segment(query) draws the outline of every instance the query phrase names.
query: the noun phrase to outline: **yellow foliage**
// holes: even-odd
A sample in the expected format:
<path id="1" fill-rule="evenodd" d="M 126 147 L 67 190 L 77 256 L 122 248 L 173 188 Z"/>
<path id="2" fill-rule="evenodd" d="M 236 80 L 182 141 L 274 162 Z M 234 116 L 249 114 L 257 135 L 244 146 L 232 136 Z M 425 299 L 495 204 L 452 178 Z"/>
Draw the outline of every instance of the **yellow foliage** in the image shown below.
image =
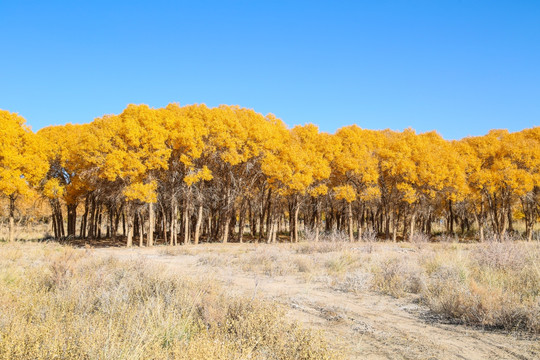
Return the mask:
<path id="1" fill-rule="evenodd" d="M 340 200 L 344 200 L 349 203 L 355 200 L 356 200 L 356 195 L 355 191 L 353 187 L 349 185 L 344 185 L 342 186 L 338 186 L 333 188 L 335 195 L 336 199 Z"/>
<path id="2" fill-rule="evenodd" d="M 319 133 L 317 127 L 311 124 L 304 126 L 296 126 L 288 133 L 284 133 L 281 139 L 282 143 L 275 147 L 275 150 L 267 153 L 262 164 L 262 169 L 265 175 L 269 177 L 269 181 L 282 195 L 303 194 L 309 193 L 313 196 L 319 196 L 326 192 L 325 187 L 320 187 L 323 181 L 329 178 L 331 172 L 330 163 L 331 152 L 329 152 L 325 145 L 329 140 L 326 134 Z"/>
<path id="3" fill-rule="evenodd" d="M 196 171 L 192 170 L 188 175 L 184 177 L 184 182 L 189 186 L 191 186 L 196 183 L 202 180 L 204 181 L 208 181 L 213 179 L 212 173 L 209 168 L 205 165 L 203 168 Z"/>
<path id="4" fill-rule="evenodd" d="M 292 199 L 296 205 L 310 196 L 318 208 L 323 204 L 322 199 L 362 203 L 354 209 L 383 206 L 388 210 L 402 208 L 415 211 L 423 206 L 431 215 L 458 201 L 462 209 L 487 216 L 487 208 L 500 218 L 504 211 L 514 211 L 520 203 L 522 208 L 516 218 L 535 219 L 540 185 L 540 126 L 514 133 L 503 130 L 493 130 L 484 136 L 466 138 L 459 141 L 446 141 L 436 132 L 418 134 L 410 128 L 400 132 L 388 130 L 378 131 L 362 129 L 355 125 L 341 128 L 333 135 L 322 132 L 313 124 L 289 128 L 272 114 L 264 116 L 250 109 L 223 105 L 213 108 L 198 104 L 185 106 L 170 104 L 164 108 L 153 109 L 145 105 L 129 105 L 119 115 L 105 115 L 86 125 L 51 126 L 33 134 L 19 115 L 0 110 L 0 193 L 6 196 L 35 195 L 32 189 L 39 189 L 42 196 L 55 200 L 57 204 L 77 205 L 80 199 L 94 191 L 108 201 L 155 202 L 162 199 L 178 200 L 179 194 L 196 194 L 200 202 L 206 190 L 211 191 L 224 202 L 238 208 L 260 194 L 268 194 L 269 210 L 285 212 L 283 203 Z"/>
<path id="5" fill-rule="evenodd" d="M 133 183 L 128 186 L 123 190 L 123 194 L 127 201 L 131 201 L 136 200 L 140 201 L 144 203 L 155 203 L 157 200 L 157 195 L 156 191 L 157 187 L 157 182 L 153 181 L 145 184 L 141 183 Z"/>
<path id="6" fill-rule="evenodd" d="M 308 191 L 310 196 L 315 197 L 317 197 L 325 195 L 328 193 L 328 186 L 324 184 L 321 184 L 314 187 Z"/>
<path id="7" fill-rule="evenodd" d="M 54 199 L 59 198 L 63 196 L 65 192 L 65 187 L 61 185 L 59 180 L 56 178 L 52 178 L 46 182 L 43 188 L 43 195 L 44 195 L 49 198 Z"/>
<path id="8" fill-rule="evenodd" d="M 48 170 L 48 165 L 46 161 L 46 150 L 47 148 L 40 138 L 35 135 L 25 124 L 25 119 L 16 114 L 4 110 L 0 110 L 0 193 L 6 196 L 27 195 L 31 194 L 31 188 L 39 185 Z"/>

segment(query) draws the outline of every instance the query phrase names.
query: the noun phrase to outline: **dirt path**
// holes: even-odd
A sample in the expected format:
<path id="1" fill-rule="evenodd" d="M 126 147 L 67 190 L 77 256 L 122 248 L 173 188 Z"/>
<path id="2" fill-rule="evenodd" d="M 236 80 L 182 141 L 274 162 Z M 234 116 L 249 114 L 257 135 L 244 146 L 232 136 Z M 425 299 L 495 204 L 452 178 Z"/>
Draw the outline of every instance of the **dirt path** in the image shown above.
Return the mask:
<path id="1" fill-rule="evenodd" d="M 208 277 L 222 283 L 230 292 L 275 301 L 284 305 L 288 311 L 288 318 L 301 322 L 307 327 L 323 330 L 333 346 L 344 351 L 349 359 L 540 359 L 540 341 L 491 331 L 487 331 L 458 325 L 444 324 L 433 320 L 425 310 L 407 300 L 400 300 L 371 292 L 367 292 L 357 295 L 335 291 L 318 283 L 306 282 L 294 276 L 270 277 L 241 271 L 237 267 L 205 265 L 201 260 L 202 254 L 166 256 L 156 249 L 134 249 L 104 248 L 94 250 L 97 255 L 112 256 L 122 259 L 143 259 L 147 261 L 166 265 L 172 271 L 195 277 Z"/>

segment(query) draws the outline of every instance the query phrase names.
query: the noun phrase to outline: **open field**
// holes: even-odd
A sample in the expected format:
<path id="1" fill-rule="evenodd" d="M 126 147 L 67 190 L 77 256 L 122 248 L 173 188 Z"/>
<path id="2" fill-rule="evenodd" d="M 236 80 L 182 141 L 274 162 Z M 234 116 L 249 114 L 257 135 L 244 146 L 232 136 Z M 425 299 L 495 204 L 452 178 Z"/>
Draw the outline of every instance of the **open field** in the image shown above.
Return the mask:
<path id="1" fill-rule="evenodd" d="M 339 354 L 328 347 L 320 335 L 293 322 L 283 322 L 283 308 L 257 298 L 237 296 L 225 293 L 222 287 L 209 279 L 186 277 L 174 269 L 139 258 L 124 260 L 111 256 L 96 256 L 100 252 L 48 244 L 18 243 L 0 245 L 0 359 L 226 359 L 339 359 Z"/>
<path id="2" fill-rule="evenodd" d="M 475 244 L 385 243 L 306 242 L 298 244 L 211 244 L 175 247 L 74 249 L 53 244 L 4 244 L 0 246 L 2 294 L 0 358 L 29 358 L 81 358 L 96 359 L 176 358 L 309 359 L 332 358 L 359 359 L 540 359 L 540 244 L 519 242 Z"/>
<path id="3" fill-rule="evenodd" d="M 150 249 L 96 249 L 96 254 L 125 259 L 144 259 L 149 262 L 162 264 L 189 277 L 209 279 L 226 287 L 231 293 L 271 300 L 285 307 L 289 319 L 301 322 L 312 328 L 324 331 L 331 344 L 346 354 L 346 358 L 371 359 L 487 359 L 540 359 L 540 345 L 538 340 L 540 312 L 540 244 L 515 243 L 461 244 L 447 243 L 443 244 L 327 243 L 322 242 L 278 245 L 224 245 L 213 244 L 189 247 L 165 247 Z"/>

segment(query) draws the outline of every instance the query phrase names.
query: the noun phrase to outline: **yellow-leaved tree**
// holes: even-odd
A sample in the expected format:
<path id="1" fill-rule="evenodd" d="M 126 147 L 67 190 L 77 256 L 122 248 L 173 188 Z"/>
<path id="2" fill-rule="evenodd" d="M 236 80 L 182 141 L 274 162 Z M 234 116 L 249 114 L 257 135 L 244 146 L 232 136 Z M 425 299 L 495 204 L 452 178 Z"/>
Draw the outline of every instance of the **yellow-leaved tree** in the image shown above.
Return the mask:
<path id="1" fill-rule="evenodd" d="M 287 134 L 283 134 L 279 145 L 274 152 L 269 152 L 263 161 L 262 170 L 267 177 L 270 185 L 282 196 L 288 200 L 289 228 L 291 241 L 297 242 L 299 226 L 298 222 L 299 212 L 303 200 L 306 195 L 318 196 L 326 194 L 327 188 L 324 180 L 329 178 L 331 170 L 329 157 L 332 152 L 325 152 L 323 140 L 329 140 L 318 132 L 316 125 L 309 124 L 304 126 L 296 126 Z"/>
<path id="2" fill-rule="evenodd" d="M 514 191 L 516 196 L 519 200 L 526 229 L 525 236 L 528 241 L 532 240 L 533 229 L 540 211 L 540 127 L 527 129 L 520 132 L 511 134 L 509 144 L 509 151 L 515 180 L 514 187 Z"/>
<path id="3" fill-rule="evenodd" d="M 192 105 L 181 107 L 176 104 L 170 104 L 162 111 L 168 136 L 166 140 L 167 147 L 171 149 L 168 168 L 162 170 L 159 175 L 162 200 L 170 203 L 171 218 L 170 225 L 170 244 L 177 244 L 178 222 L 178 204 L 182 204 L 183 227 L 180 227 L 183 233 L 183 244 L 191 243 L 191 236 L 190 221 L 192 206 L 195 205 L 197 209 L 197 219 L 193 233 L 193 243 L 198 244 L 200 236 L 203 214 L 203 194 L 206 182 L 214 178 L 208 167 L 208 162 L 212 153 L 207 151 L 208 145 L 209 129 L 206 125 L 210 110 L 204 105 Z"/>
<path id="4" fill-rule="evenodd" d="M 60 238 L 65 236 L 62 206 L 65 202 L 67 213 L 67 236 L 76 237 L 77 206 L 81 199 L 88 191 L 87 184 L 81 180 L 80 174 L 82 170 L 83 162 L 79 154 L 79 149 L 82 134 L 86 133 L 89 128 L 89 124 L 79 125 L 66 124 L 62 126 L 52 126 L 44 128 L 38 131 L 37 135 L 42 138 L 46 146 L 44 150 L 47 155 L 47 159 L 49 163 L 49 170 L 46 177 L 46 181 L 42 190 L 43 195 L 48 198 L 52 211 L 54 233 L 56 238 Z"/>
<path id="5" fill-rule="evenodd" d="M 480 214 L 479 219 L 480 239 L 483 240 L 483 227 L 482 218 L 487 218 L 491 223 L 493 231 L 499 238 L 503 237 L 509 227 L 512 228 L 512 207 L 517 198 L 525 202 L 524 211 L 532 215 L 527 209 L 529 201 L 535 202 L 533 193 L 538 184 L 538 130 L 533 129 L 527 132 L 510 134 L 507 130 L 492 130 L 487 135 L 479 137 L 472 137 L 463 139 L 460 151 L 467 160 L 467 178 L 469 187 L 474 195 L 471 199 L 477 202 L 476 208 Z M 530 218 L 528 227 L 532 222 Z"/>
<path id="6" fill-rule="evenodd" d="M 346 201 L 348 210 L 349 238 L 353 241 L 353 215 L 352 202 L 359 201 L 358 214 L 363 213 L 365 203 L 379 197 L 379 190 L 377 186 L 379 176 L 378 162 L 375 154 L 382 140 L 380 134 L 375 131 L 362 129 L 355 125 L 339 129 L 335 135 L 338 140 L 338 148 L 332 166 L 332 178 L 333 188 L 336 199 Z M 360 240 L 362 236 L 362 226 L 360 218 L 357 225 L 358 232 L 358 239 Z"/>
<path id="7" fill-rule="evenodd" d="M 236 213 L 240 213 L 239 218 L 243 218 L 243 214 L 247 205 L 242 198 L 244 194 L 253 191 L 258 179 L 262 176 L 260 161 L 281 141 L 280 136 L 284 127 L 279 121 L 271 116 L 266 117 L 250 109 L 241 108 L 237 106 L 222 106 L 212 110 L 208 120 L 208 126 L 210 130 L 207 152 L 212 153 L 208 166 L 213 176 L 214 195 L 218 209 L 216 209 L 221 223 L 214 235 L 221 238 L 222 242 L 228 242 L 230 233 L 234 227 L 237 218 Z M 244 230 L 241 225 L 240 234 Z"/>
<path id="8" fill-rule="evenodd" d="M 18 196 L 33 196 L 33 189 L 40 185 L 48 169 L 48 165 L 46 158 L 45 147 L 40 138 L 35 135 L 25 124 L 25 119 L 17 114 L 8 112 L 4 110 L 0 110 L 0 194 L 9 198 L 9 241 L 14 241 L 14 221 L 16 201 Z"/>
<path id="9" fill-rule="evenodd" d="M 97 192 L 97 196 L 102 196 L 104 192 L 109 197 L 123 200 L 125 205 L 125 216 L 127 220 L 127 247 L 132 245 L 134 230 L 134 222 L 144 204 L 157 202 L 157 182 L 153 173 L 167 168 L 171 150 L 165 145 L 168 134 L 158 110 L 152 109 L 145 105 L 130 105 L 119 115 L 106 116 L 97 119 L 92 123 L 88 133 L 83 136 L 82 147 L 81 151 L 86 162 L 84 174 L 85 180 L 94 182 L 92 186 Z"/>

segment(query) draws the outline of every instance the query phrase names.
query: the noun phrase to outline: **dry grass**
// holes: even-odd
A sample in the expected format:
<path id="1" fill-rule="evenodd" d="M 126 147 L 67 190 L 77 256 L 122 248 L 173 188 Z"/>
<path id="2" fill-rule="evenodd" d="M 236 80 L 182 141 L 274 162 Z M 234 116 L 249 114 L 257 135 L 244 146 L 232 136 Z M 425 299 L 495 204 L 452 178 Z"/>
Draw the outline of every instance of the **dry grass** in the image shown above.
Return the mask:
<path id="1" fill-rule="evenodd" d="M 244 271 L 273 277 L 293 275 L 306 282 L 318 282 L 337 291 L 359 293 L 367 291 L 376 291 L 396 297 L 410 297 L 419 301 L 439 316 L 466 324 L 509 330 L 517 330 L 540 334 L 540 244 L 517 241 L 505 242 L 487 242 L 483 244 L 465 244 L 449 242 L 435 244 L 419 239 L 412 243 L 379 243 L 373 242 L 351 243 L 347 241 L 315 242 L 304 242 L 299 244 L 243 245 L 242 251 L 225 249 L 221 247 L 207 247 L 208 254 L 202 256 L 201 261 L 205 264 L 237 267 Z"/>
<path id="2" fill-rule="evenodd" d="M 226 296 L 211 280 L 187 280 L 154 265 L 135 261 L 123 262 L 112 258 L 102 259 L 92 257 L 90 251 L 80 250 L 49 244 L 19 244 L 0 244 L 0 359 L 319 359 L 331 359 L 339 357 L 329 350 L 320 335 L 283 321 L 284 314 L 277 306 L 248 299 Z"/>
<path id="3" fill-rule="evenodd" d="M 24 225 L 15 224 L 14 235 L 16 240 L 33 241 L 40 241 L 46 239 L 52 239 L 51 226 L 47 224 L 39 222 L 40 223 L 32 223 Z M 0 241 L 7 241 L 9 237 L 9 229 L 7 224 L 0 223 Z"/>
<path id="4" fill-rule="evenodd" d="M 245 271 L 255 272 L 270 276 L 279 276 L 294 273 L 298 271 L 298 268 L 292 260 L 287 246 L 263 246 L 256 246 L 253 251 L 244 255 L 237 259 L 237 263 L 240 264 L 241 268 Z"/>
<path id="5" fill-rule="evenodd" d="M 489 241 L 483 244 L 459 243 L 453 238 L 441 243 L 430 243 L 418 236 L 412 243 L 384 243 L 371 241 L 369 233 L 365 242 L 350 243 L 347 237 L 328 233 L 320 242 L 305 241 L 298 244 L 203 244 L 195 246 L 159 247 L 158 253 L 163 256 L 196 256 L 200 266 L 228 267 L 272 277 L 295 276 L 306 282 L 315 282 L 337 291 L 357 294 L 372 291 L 422 302 L 433 314 L 465 324 L 540 334 L 540 243 L 517 241 Z M 102 318 L 94 328 L 110 331 L 110 348 L 96 349 L 86 357 L 135 358 L 158 351 L 153 347 L 149 350 L 128 350 L 136 342 L 156 341 L 151 337 L 171 326 L 168 321 L 175 321 L 174 333 L 189 334 L 188 338 L 201 337 L 202 341 L 223 341 L 223 318 L 207 314 L 226 314 L 234 300 L 222 296 L 211 282 L 193 283 L 160 273 L 160 269 L 140 263 L 97 262 L 79 250 L 51 245 L 1 245 L 0 264 L 1 308 L 8 309 L 0 314 L 0 332 L 10 335 L 1 339 L 4 347 L 7 340 L 27 344 L 42 344 L 36 339 L 16 338 L 14 334 L 20 333 L 22 324 L 32 331 L 46 332 L 64 326 L 66 333 L 72 332 L 86 349 L 91 349 L 99 334 L 87 338 L 81 334 L 93 332 L 81 325 L 77 328 L 73 322 L 94 313 L 77 304 L 74 297 L 81 296 L 99 304 L 95 319 L 99 320 L 102 302 L 94 299 L 109 291 L 108 298 L 129 298 L 139 292 L 133 290 L 135 285 L 168 281 L 176 284 L 172 295 L 166 291 L 151 297 L 151 303 L 145 298 L 132 302 L 121 302 L 118 306 L 135 312 L 129 317 L 123 317 L 117 307 L 118 324 L 109 329 Z M 121 333 L 121 329 L 129 327 L 149 315 L 136 313 L 147 307 L 166 313 L 170 308 L 157 306 L 163 298 L 185 299 L 175 306 L 184 310 L 166 321 L 160 320 L 164 327 L 150 326 L 144 334 Z M 43 309 L 37 319 L 49 322 L 61 316 L 61 310 L 76 313 L 67 325 L 36 325 L 36 314 L 14 317 L 17 309 Z M 249 349 L 225 346 L 234 356 L 264 358 L 259 345 Z M 174 335 L 174 344 L 162 353 L 185 352 L 196 344 Z M 180 330 L 175 327 L 187 317 L 185 308 L 197 308 L 189 317 L 189 330 Z M 251 308 L 244 310 L 264 313 L 266 306 L 246 302 Z M 64 349 L 70 342 L 62 336 L 55 337 Z M 117 273 L 122 280 L 109 280 Z M 117 286 L 129 293 L 117 293 Z M 264 349 L 273 355 L 278 350 Z M 193 294 L 186 300 L 185 292 Z M 279 310 L 271 309 L 270 315 Z M 265 317 L 272 318 L 267 312 Z"/>
<path id="6" fill-rule="evenodd" d="M 457 247 L 455 251 L 446 252 L 444 258 L 440 255 L 431 255 L 429 260 L 425 263 L 427 287 L 421 294 L 422 300 L 435 312 L 450 318 L 459 320 L 465 323 L 511 330 L 525 330 L 540 334 L 540 244 L 514 243 L 493 243 L 468 246 L 467 248 Z"/>

